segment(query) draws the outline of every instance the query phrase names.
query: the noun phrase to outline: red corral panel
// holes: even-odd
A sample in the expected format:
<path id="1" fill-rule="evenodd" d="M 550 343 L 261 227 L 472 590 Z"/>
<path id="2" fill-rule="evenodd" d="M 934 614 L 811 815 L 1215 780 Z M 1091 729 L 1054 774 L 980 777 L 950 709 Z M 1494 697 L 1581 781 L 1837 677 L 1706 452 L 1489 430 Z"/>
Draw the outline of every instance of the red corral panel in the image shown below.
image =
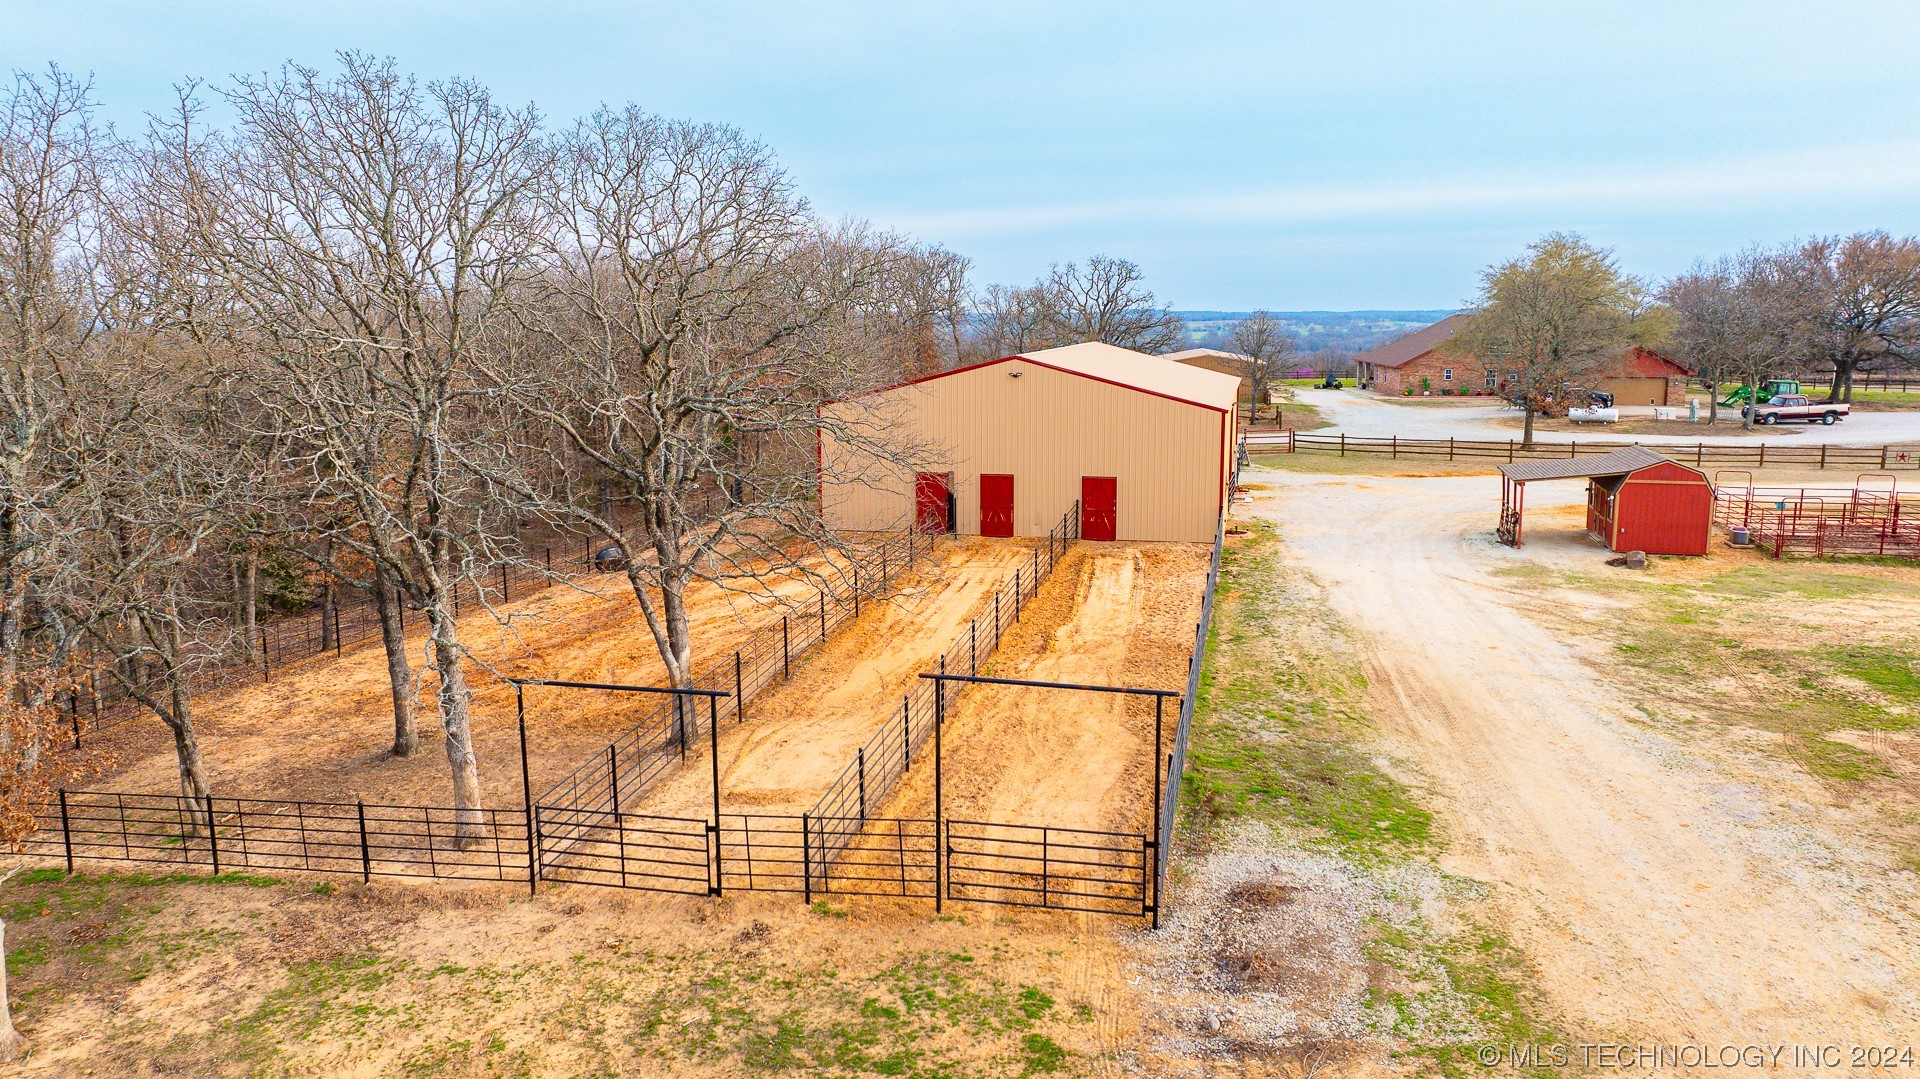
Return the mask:
<path id="1" fill-rule="evenodd" d="M 1712 486 L 1702 474 L 1677 464 L 1662 463 L 1637 470 L 1626 477 L 1615 498 L 1614 530 L 1608 547 L 1618 551 L 1638 550 L 1651 554 L 1676 555 L 1703 555 L 1707 552 L 1713 504 Z"/>

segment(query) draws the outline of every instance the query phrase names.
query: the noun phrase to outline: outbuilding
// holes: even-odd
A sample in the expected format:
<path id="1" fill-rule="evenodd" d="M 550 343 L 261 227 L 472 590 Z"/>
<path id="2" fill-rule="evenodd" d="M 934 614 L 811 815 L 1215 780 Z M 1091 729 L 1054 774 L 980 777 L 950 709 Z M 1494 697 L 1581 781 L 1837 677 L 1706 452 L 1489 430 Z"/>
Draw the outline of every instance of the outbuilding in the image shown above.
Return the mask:
<path id="1" fill-rule="evenodd" d="M 1588 478 L 1587 532 L 1613 551 L 1635 550 L 1661 555 L 1702 555 L 1707 552 L 1714 501 L 1713 485 L 1703 473 L 1638 445 L 1591 457 L 1517 462 L 1502 465 L 1502 508 L 1497 534 L 1501 541 L 1515 547 L 1522 545 L 1525 485 L 1543 480 Z"/>
<path id="2" fill-rule="evenodd" d="M 911 522 L 923 531 L 998 536 L 1042 536 L 1078 501 L 1083 539 L 1211 541 L 1229 493 L 1240 378 L 1101 343 L 1092 342 L 1010 356 L 964 367 L 824 406 L 819 464 L 821 512 L 829 527 L 852 530 L 898 529 Z"/>

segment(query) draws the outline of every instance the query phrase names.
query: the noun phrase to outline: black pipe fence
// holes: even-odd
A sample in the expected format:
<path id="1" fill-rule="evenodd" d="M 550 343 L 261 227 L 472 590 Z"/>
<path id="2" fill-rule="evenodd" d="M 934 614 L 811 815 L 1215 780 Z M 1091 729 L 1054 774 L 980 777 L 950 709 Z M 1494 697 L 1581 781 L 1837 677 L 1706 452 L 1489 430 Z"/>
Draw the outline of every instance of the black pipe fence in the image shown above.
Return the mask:
<path id="1" fill-rule="evenodd" d="M 1225 523 L 1224 515 L 1216 536 L 1188 682 L 1165 778 L 1167 795 L 1155 835 L 985 821 L 881 817 L 872 812 L 905 775 L 937 722 L 934 684 L 930 680 L 904 696 L 898 722 L 888 720 L 809 814 L 724 813 L 714 821 L 628 813 L 621 807 L 709 732 L 705 708 L 664 706 L 535 802 L 530 811 L 433 807 L 72 791 L 33 806 L 40 827 L 23 842 L 23 853 L 65 861 L 109 860 L 196 868 L 448 879 L 575 883 L 698 895 L 738 890 L 797 893 L 806 901 L 835 895 L 947 900 L 1126 915 L 1156 914 L 1217 580 Z M 793 660 L 856 615 L 863 597 L 877 595 L 917 557 L 917 538 L 907 534 L 875 546 L 865 573 L 851 566 L 846 588 L 824 587 L 803 630 L 790 616 L 702 674 L 698 682 L 741 707 L 760 689 L 786 676 Z M 976 673 L 1080 533 L 1077 502 L 941 658 L 946 670 Z"/>
<path id="2" fill-rule="evenodd" d="M 1291 430 L 1247 433 L 1244 441 L 1249 451 L 1332 454 L 1338 456 L 1383 456 L 1393 459 L 1496 460 L 1567 459 L 1613 452 L 1635 444 L 1685 464 L 1704 466 L 1874 470 L 1879 471 L 1920 469 L 1920 442 L 1868 446 L 1804 445 L 1757 442 L 1741 444 L 1711 444 L 1702 442 L 1538 440 L 1530 444 L 1516 440 L 1421 439 L 1300 433 Z"/>
<path id="3" fill-rule="evenodd" d="M 932 549 L 934 538 L 909 532 L 884 536 L 842 569 L 839 583 L 827 580 L 811 599 L 795 603 L 781 619 L 760 629 L 736 652 L 717 659 L 695 675 L 690 688 L 730 693 L 712 713 L 676 697 L 652 709 L 602 751 L 536 797 L 545 848 L 562 856 L 573 839 L 590 840 L 608 825 L 605 815 L 619 812 L 695 751 L 710 723 L 742 722 L 751 714 L 751 702 L 761 691 L 789 677 L 793 663 L 859 615 L 862 605 L 882 595 Z"/>
<path id="4" fill-rule="evenodd" d="M 254 680 L 271 681 L 273 673 L 315 657 L 338 654 L 382 637 L 377 601 L 364 590 L 342 588 L 332 604 L 259 623 L 250 639 L 242 639 L 225 654 L 198 657 L 189 681 L 194 694 L 203 694 Z M 505 604 L 541 591 L 560 580 L 583 575 L 594 569 L 594 549 L 609 542 L 602 537 L 582 537 L 577 544 L 555 540 L 515 560 L 483 568 L 456 582 L 452 594 L 453 611 Z M 109 666 L 90 670 L 80 683 L 58 695 L 54 704 L 65 714 L 76 748 L 86 732 L 106 730 L 146 713 L 135 694 Z M 423 627 L 424 616 L 396 600 L 395 614 L 403 630 Z M 132 681 L 164 696 L 163 682 L 146 671 L 128 671 Z"/>
<path id="5" fill-rule="evenodd" d="M 1218 523 L 1195 632 L 1195 640 L 1172 746 L 1165 759 L 1154 762 L 1157 769 L 1163 769 L 1164 797 L 1160 806 L 1160 819 L 1155 823 L 1158 839 L 1154 852 L 1158 862 L 1154 880 L 1164 882 L 1178 814 L 1179 797 L 1186 764 L 1194 712 L 1198 702 L 1219 577 L 1227 521 L 1233 509 L 1230 499 Z M 1239 462 L 1245 452 L 1236 454 L 1230 489 L 1237 492 L 1240 478 Z"/>
<path id="6" fill-rule="evenodd" d="M 349 876 L 569 883 L 694 895 L 750 891 L 796 894 L 806 902 L 839 896 L 951 900 L 1116 914 L 1144 914 L 1150 902 L 1148 836 L 988 822 L 874 817 L 851 821 L 778 814 L 723 814 L 718 822 L 630 813 L 571 812 L 593 822 L 561 859 L 550 858 L 537 839 L 530 862 L 525 815 L 516 810 L 479 810 L 465 817 L 450 808 L 69 791 L 34 808 L 42 827 L 27 838 L 22 853 L 63 862 L 70 873 L 79 862 L 104 860 L 209 872 L 299 872 Z M 538 806 L 533 836 L 543 834 Z"/>
<path id="7" fill-rule="evenodd" d="M 933 683 L 918 679 L 902 701 L 820 798 L 809 814 L 819 830 L 823 864 L 836 857 L 863 832 L 860 822 L 869 818 L 911 768 L 914 759 L 930 736 L 936 720 L 936 693 Z M 1026 605 L 1064 557 L 1071 542 L 1079 539 L 1080 505 L 1076 500 L 1034 550 L 1029 565 L 1017 568 L 1013 579 L 989 599 L 939 659 L 942 672 L 974 674 L 997 650 L 1006 632 L 1020 619 Z M 946 704 L 951 707 L 956 686 L 949 686 Z"/>
<path id="8" fill-rule="evenodd" d="M 163 795 L 92 791 L 61 791 L 57 800 L 31 806 L 41 826 L 23 840 L 22 853 L 62 859 L 71 871 L 77 861 L 103 859 L 189 868 L 205 867 L 215 874 L 233 870 L 288 871 L 349 875 L 369 880 L 374 876 L 480 880 L 525 880 L 529 869 L 524 812 L 483 808 L 463 813 L 447 807 Z"/>

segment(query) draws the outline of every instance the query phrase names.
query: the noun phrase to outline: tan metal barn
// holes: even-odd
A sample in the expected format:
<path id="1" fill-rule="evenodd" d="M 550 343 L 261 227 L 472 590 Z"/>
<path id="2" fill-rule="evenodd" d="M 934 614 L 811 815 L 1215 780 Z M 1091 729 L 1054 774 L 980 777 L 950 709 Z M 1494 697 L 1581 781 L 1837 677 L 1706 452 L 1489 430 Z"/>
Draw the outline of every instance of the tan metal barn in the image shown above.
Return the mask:
<path id="1" fill-rule="evenodd" d="M 1043 535 L 1079 499 L 1085 539 L 1211 541 L 1226 498 L 1236 436 L 1239 378 L 1100 343 L 1084 343 L 976 364 L 825 406 L 826 427 L 850 433 L 847 441 L 823 434 L 820 449 L 820 494 L 824 519 L 831 527 L 853 530 L 898 529 L 913 521 L 923 531 L 1000 536 Z M 871 438 L 911 451 L 914 465 L 885 460 L 857 442 Z"/>

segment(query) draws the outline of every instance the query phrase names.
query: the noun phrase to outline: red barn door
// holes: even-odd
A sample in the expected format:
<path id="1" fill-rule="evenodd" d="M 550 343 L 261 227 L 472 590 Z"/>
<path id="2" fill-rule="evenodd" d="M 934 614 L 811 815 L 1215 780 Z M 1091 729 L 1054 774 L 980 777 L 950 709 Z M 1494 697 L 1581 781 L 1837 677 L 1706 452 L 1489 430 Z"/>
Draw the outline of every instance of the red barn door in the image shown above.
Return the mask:
<path id="1" fill-rule="evenodd" d="M 949 510 L 950 505 L 951 473 L 920 472 L 916 476 L 915 488 L 916 504 L 916 526 L 922 534 L 946 534 L 953 530 Z"/>
<path id="2" fill-rule="evenodd" d="M 1117 479 L 1113 477 L 1083 476 L 1081 495 L 1081 538 L 1088 540 L 1110 541 L 1117 538 Z"/>
<path id="3" fill-rule="evenodd" d="M 1011 537 L 1014 533 L 1014 476 L 1005 474 L 983 474 L 980 478 L 980 495 L 981 535 L 987 537 Z"/>

